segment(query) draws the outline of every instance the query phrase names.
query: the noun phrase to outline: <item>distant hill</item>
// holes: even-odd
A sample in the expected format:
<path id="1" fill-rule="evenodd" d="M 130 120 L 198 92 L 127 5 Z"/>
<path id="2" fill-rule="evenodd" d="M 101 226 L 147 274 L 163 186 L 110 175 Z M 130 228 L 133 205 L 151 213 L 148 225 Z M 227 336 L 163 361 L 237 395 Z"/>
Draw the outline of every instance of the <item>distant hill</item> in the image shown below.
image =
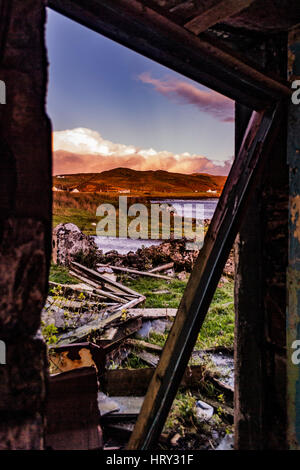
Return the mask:
<path id="1" fill-rule="evenodd" d="M 76 189 L 81 192 L 94 192 L 127 191 L 141 193 L 161 193 L 163 192 L 172 194 L 177 193 L 214 192 L 221 193 L 226 180 L 226 176 L 217 176 L 206 174 L 197 173 L 189 175 L 177 173 L 173 173 L 161 170 L 147 171 L 138 171 L 126 168 L 116 168 L 100 173 L 85 173 L 70 175 L 58 175 L 53 178 L 53 184 L 57 189 L 68 190 L 72 190 Z"/>

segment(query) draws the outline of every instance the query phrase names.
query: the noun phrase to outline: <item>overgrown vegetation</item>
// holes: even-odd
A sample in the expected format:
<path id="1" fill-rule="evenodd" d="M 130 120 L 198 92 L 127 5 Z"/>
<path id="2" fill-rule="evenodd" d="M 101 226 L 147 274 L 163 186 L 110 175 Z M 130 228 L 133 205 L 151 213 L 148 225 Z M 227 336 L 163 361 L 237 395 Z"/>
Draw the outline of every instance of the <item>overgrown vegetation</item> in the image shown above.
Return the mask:
<path id="1" fill-rule="evenodd" d="M 49 279 L 49 280 L 60 284 L 76 284 L 80 282 L 75 278 L 69 275 L 69 273 L 68 269 L 64 266 L 57 265 L 53 263 L 52 262 L 50 270 Z"/>
<path id="2" fill-rule="evenodd" d="M 224 282 L 221 283 L 217 289 L 207 316 L 203 325 L 196 344 L 195 349 L 199 350 L 221 346 L 229 348 L 233 348 L 234 334 L 234 304 L 233 300 L 234 290 L 234 282 L 232 279 L 224 278 Z M 186 286 L 186 281 L 173 280 L 170 282 L 161 280 L 151 279 L 141 277 L 137 279 L 131 280 L 123 276 L 121 281 L 135 290 L 146 296 L 145 308 L 178 308 L 181 299 Z M 160 346 L 164 345 L 167 335 L 152 333 L 149 338 L 149 341 Z"/>
<path id="3" fill-rule="evenodd" d="M 215 442 L 225 435 L 233 433 L 233 426 L 224 419 L 224 414 L 221 404 L 210 420 L 200 420 L 197 416 L 197 408 L 196 404 L 198 399 L 204 399 L 200 393 L 195 393 L 187 390 L 183 393 L 179 392 L 174 401 L 165 424 L 163 432 L 167 435 L 173 435 L 175 439 L 172 446 L 182 449 L 194 449 L 201 448 L 214 449 Z"/>
<path id="4" fill-rule="evenodd" d="M 122 282 L 138 292 L 146 296 L 145 308 L 177 308 L 179 304 L 186 286 L 186 282 L 178 280 L 167 281 L 142 277 L 133 280 L 123 275 L 121 279 Z"/>
<path id="5" fill-rule="evenodd" d="M 149 367 L 143 360 L 139 358 L 136 354 L 132 353 L 126 358 L 126 359 L 121 368 L 128 369 L 136 369 L 145 368 Z"/>

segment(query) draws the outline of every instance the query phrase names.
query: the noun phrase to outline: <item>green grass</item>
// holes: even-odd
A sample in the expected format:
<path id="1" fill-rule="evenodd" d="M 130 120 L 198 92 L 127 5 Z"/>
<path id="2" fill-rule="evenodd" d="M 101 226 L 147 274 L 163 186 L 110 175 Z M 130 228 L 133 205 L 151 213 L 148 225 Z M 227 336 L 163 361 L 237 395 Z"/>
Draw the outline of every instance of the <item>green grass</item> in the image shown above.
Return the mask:
<path id="1" fill-rule="evenodd" d="M 119 368 L 130 369 L 134 369 L 146 368 L 150 367 L 141 360 L 136 354 L 132 353 L 127 357 L 127 358 L 123 365 Z"/>
<path id="2" fill-rule="evenodd" d="M 88 235 L 96 235 L 96 224 L 101 221 L 103 217 L 96 217 L 97 208 L 102 204 L 110 204 L 114 206 L 116 211 L 116 216 L 104 217 L 106 225 L 106 236 L 115 236 L 115 229 L 118 236 L 119 226 L 119 200 L 117 196 L 113 197 L 105 194 L 87 193 L 77 193 L 53 192 L 53 225 L 54 227 L 61 223 L 73 223 L 77 225 L 81 231 Z M 132 203 L 143 203 L 147 208 L 147 217 L 140 223 L 148 235 L 144 238 L 151 237 L 151 205 L 149 199 L 141 197 L 132 197 L 128 199 L 128 209 Z M 193 220 L 187 221 L 186 219 L 182 224 L 187 231 L 182 230 L 182 233 L 190 234 L 190 227 L 193 227 Z M 129 227 L 130 223 L 136 219 L 136 216 L 127 216 L 127 226 Z M 174 233 L 174 221 L 171 217 L 170 228 L 170 234 Z M 160 216 L 159 221 L 159 233 L 162 234 L 162 219 Z M 170 217 L 169 211 L 166 217 Z"/>
<path id="3" fill-rule="evenodd" d="M 200 350 L 220 346 L 231 348 L 233 346 L 234 336 L 234 280 L 228 279 L 229 280 L 217 289 L 207 316 L 203 325 L 196 344 L 195 349 Z M 187 282 L 177 280 L 167 281 L 144 278 L 141 277 L 134 280 L 128 280 L 124 275 L 122 282 L 142 294 L 146 296 L 145 308 L 178 308 L 180 302 Z M 164 345 L 167 335 L 150 334 L 149 341 L 160 346 Z M 154 293 L 158 290 L 168 290 L 170 293 L 158 294 Z"/>
<path id="4" fill-rule="evenodd" d="M 97 223 L 97 219 L 95 215 L 93 215 L 86 210 L 77 208 L 63 207 L 54 209 L 53 216 L 53 227 L 55 227 L 61 223 L 72 223 L 78 226 L 82 232 L 83 232 L 87 235 L 96 235 L 96 226 L 91 223 Z"/>
<path id="5" fill-rule="evenodd" d="M 227 348 L 233 347 L 234 339 L 234 281 L 230 280 L 229 282 L 218 288 L 216 292 L 208 314 L 200 332 L 195 348 L 197 350 L 220 346 L 229 347 Z"/>
<path id="6" fill-rule="evenodd" d="M 169 333 L 160 334 L 162 333 L 151 332 L 147 341 L 158 346 L 163 347 L 166 341 L 168 334 Z"/>
<path id="7" fill-rule="evenodd" d="M 167 281 L 142 277 L 134 280 L 130 280 L 124 275 L 121 280 L 128 286 L 140 293 L 146 296 L 145 308 L 178 308 L 181 299 L 186 286 L 186 282 L 177 280 Z M 167 291 L 170 293 L 156 293 L 156 291 Z"/>
<path id="8" fill-rule="evenodd" d="M 79 283 L 79 281 L 71 276 L 69 274 L 68 269 L 63 266 L 56 265 L 52 263 L 51 265 L 49 279 L 50 281 L 55 282 L 61 284 L 75 284 Z"/>

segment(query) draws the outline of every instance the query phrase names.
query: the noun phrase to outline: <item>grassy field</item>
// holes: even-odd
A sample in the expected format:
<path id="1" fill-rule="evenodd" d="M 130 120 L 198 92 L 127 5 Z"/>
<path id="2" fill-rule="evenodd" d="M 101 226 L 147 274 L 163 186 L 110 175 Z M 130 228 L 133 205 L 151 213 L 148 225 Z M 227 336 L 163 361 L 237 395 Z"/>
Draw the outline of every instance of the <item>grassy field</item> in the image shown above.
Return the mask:
<path id="1" fill-rule="evenodd" d="M 96 224 L 102 219 L 96 215 L 97 208 L 102 204 L 110 204 L 115 208 L 116 214 L 116 229 L 117 235 L 119 228 L 119 195 L 117 194 L 114 196 L 107 193 L 81 193 L 53 192 L 53 228 L 61 223 L 73 223 L 77 225 L 81 231 L 88 235 L 96 235 Z M 143 228 L 148 226 L 148 236 L 141 238 L 151 238 L 151 222 L 150 218 L 151 210 L 151 204 L 149 199 L 141 196 L 135 196 L 131 195 L 128 199 L 128 209 L 132 204 L 141 203 L 147 207 L 147 217 L 142 224 Z M 111 228 L 108 224 L 107 236 L 116 236 L 113 231 L 115 226 L 114 221 L 114 215 L 105 221 L 112 222 Z M 190 233 L 192 218 L 189 223 L 185 219 L 187 234 Z M 171 217 L 171 223 L 170 232 L 174 233 L 174 226 L 173 217 Z M 127 218 L 127 225 L 137 217 L 133 216 Z M 188 196 L 176 194 L 174 198 L 183 198 Z M 174 196 L 163 194 L 162 198 L 172 198 Z M 161 233 L 162 221 L 160 216 L 159 227 Z M 168 210 L 167 217 L 171 216 Z M 201 195 L 197 193 L 197 197 L 201 197 Z"/>
<path id="2" fill-rule="evenodd" d="M 96 214 L 96 210 L 99 205 L 104 202 L 111 202 L 102 199 L 98 195 L 91 193 L 81 194 L 61 192 L 53 192 L 53 227 L 54 227 L 61 223 L 72 223 L 76 225 L 87 235 L 95 235 L 95 224 L 97 221 Z"/>
<path id="3" fill-rule="evenodd" d="M 70 277 L 69 272 L 67 268 L 63 266 L 59 266 L 52 263 L 51 266 L 50 270 L 49 281 L 55 282 L 61 284 L 75 284 L 79 283 L 79 281 L 71 276 Z"/>
<path id="4" fill-rule="evenodd" d="M 207 316 L 199 335 L 195 349 L 204 349 L 213 347 L 222 346 L 230 348 L 233 347 L 234 335 L 234 304 L 233 300 L 234 290 L 234 281 L 227 278 L 227 282 L 219 286 L 216 292 Z M 144 278 L 128 281 L 123 276 L 123 283 L 146 296 L 145 308 L 178 308 L 187 282 L 176 280 L 170 282 L 166 281 Z M 166 335 L 153 334 L 150 337 L 150 341 L 162 347 L 166 339 Z"/>

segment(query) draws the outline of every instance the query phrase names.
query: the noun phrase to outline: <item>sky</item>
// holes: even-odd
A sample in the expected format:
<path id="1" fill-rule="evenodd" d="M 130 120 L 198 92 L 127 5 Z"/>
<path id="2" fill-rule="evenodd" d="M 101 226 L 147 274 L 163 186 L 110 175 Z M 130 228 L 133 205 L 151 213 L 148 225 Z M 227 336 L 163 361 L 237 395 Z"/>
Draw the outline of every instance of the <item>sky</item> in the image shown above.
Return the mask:
<path id="1" fill-rule="evenodd" d="M 151 170 L 162 169 L 173 172 L 192 173 L 228 174 L 232 160 L 234 141 L 234 105 L 231 100 L 192 81 L 163 66 L 140 55 L 48 9 L 48 15 L 46 35 L 49 65 L 49 78 L 47 102 L 47 110 L 53 124 L 54 174 L 89 172 L 99 172 L 118 167 L 126 167 L 138 170 Z"/>

